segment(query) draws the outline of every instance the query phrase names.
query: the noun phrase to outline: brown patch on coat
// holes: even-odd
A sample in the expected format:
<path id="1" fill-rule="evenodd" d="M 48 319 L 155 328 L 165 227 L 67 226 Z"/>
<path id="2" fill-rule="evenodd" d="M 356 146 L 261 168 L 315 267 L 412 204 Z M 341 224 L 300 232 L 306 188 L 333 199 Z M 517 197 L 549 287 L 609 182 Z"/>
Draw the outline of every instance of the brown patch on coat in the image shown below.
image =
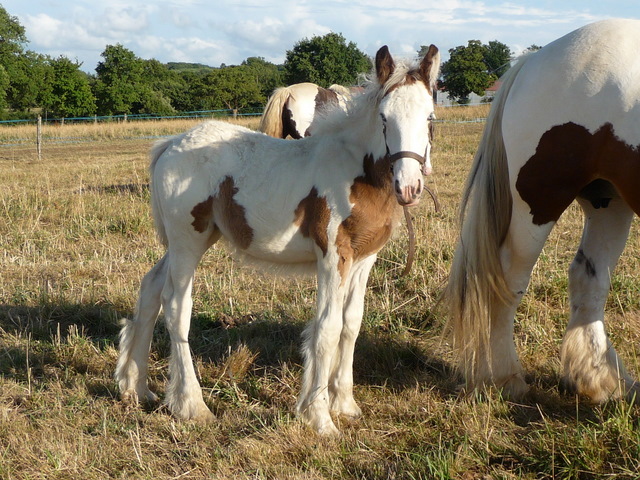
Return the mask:
<path id="1" fill-rule="evenodd" d="M 212 220 L 213 205 L 214 197 L 210 196 L 206 200 L 194 206 L 192 210 L 191 209 L 191 214 L 194 218 L 194 220 L 191 224 L 197 232 L 204 233 L 208 229 L 211 224 Z"/>
<path id="2" fill-rule="evenodd" d="M 337 106 L 339 102 L 338 101 L 338 95 L 332 90 L 320 87 L 319 86 L 315 99 L 315 107 L 316 111 L 321 109 L 326 108 L 327 105 L 332 106 L 332 105 Z"/>
<path id="3" fill-rule="evenodd" d="M 282 138 L 286 139 L 288 135 L 295 139 L 301 139 L 302 137 L 298 131 L 296 123 L 293 117 L 292 111 L 288 108 L 288 100 L 282 111 L 282 126 L 283 124 Z"/>
<path id="4" fill-rule="evenodd" d="M 401 211 L 392 189 L 392 178 L 388 157 L 377 161 L 369 154 L 363 159 L 364 175 L 355 178 L 351 188 L 350 201 L 353 205 L 351 213 L 339 226 L 336 241 L 337 250 L 339 255 L 338 268 L 344 283 L 347 274 L 354 261 L 367 257 L 378 252 L 386 243 L 390 237 Z"/>
<path id="5" fill-rule="evenodd" d="M 330 211 L 325 197 L 320 197 L 316 188 L 314 187 L 306 198 L 300 201 L 294 213 L 294 223 L 300 227 L 300 231 L 302 235 L 308 238 L 312 238 L 323 253 L 323 257 L 328 252 L 328 234 L 327 230 L 330 217 Z"/>
<path id="6" fill-rule="evenodd" d="M 534 224 L 540 225 L 557 220 L 574 199 L 579 196 L 585 197 L 596 207 L 606 208 L 613 192 L 600 186 L 596 189 L 592 188 L 599 179 L 609 182 L 634 211 L 640 215 L 640 146 L 629 145 L 617 137 L 611 124 L 606 123 L 592 134 L 583 126 L 570 122 L 565 124 L 553 127 L 542 135 L 535 153 L 520 170 L 516 183 L 516 188 L 523 200 L 529 205 Z M 602 192 L 603 197 L 598 199 L 598 192 Z"/>
<path id="7" fill-rule="evenodd" d="M 334 91 L 319 86 L 316 95 L 314 99 L 315 104 L 314 111 L 314 118 L 320 112 L 327 111 L 339 105 L 338 95 Z M 312 135 L 308 127 L 304 134 L 305 137 Z"/>
<path id="8" fill-rule="evenodd" d="M 192 225 L 197 232 L 202 233 L 206 231 L 212 226 L 216 226 L 213 222 L 213 214 L 214 210 L 219 212 L 219 222 L 228 232 L 230 236 L 229 240 L 242 249 L 248 248 L 253 240 L 253 230 L 248 224 L 245 213 L 245 208 L 236 202 L 233 197 L 237 194 L 238 188 L 234 186 L 234 181 L 231 176 L 227 176 L 220 184 L 218 193 L 209 197 L 204 201 L 198 204 L 191 210 L 191 214 L 194 218 Z"/>

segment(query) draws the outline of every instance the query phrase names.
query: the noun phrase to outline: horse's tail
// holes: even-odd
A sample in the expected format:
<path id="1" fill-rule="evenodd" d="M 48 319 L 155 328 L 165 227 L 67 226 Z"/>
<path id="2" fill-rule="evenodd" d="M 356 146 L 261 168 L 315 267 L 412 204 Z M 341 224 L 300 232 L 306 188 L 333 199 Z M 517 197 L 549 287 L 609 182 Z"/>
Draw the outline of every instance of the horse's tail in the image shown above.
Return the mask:
<path id="1" fill-rule="evenodd" d="M 259 127 L 260 131 L 270 136 L 278 138 L 282 138 L 283 134 L 283 125 L 282 114 L 284 106 L 290 96 L 290 91 L 288 87 L 280 87 L 275 90 L 269 99 L 264 110 Z"/>
<path id="2" fill-rule="evenodd" d="M 173 144 L 175 137 L 161 140 L 154 144 L 150 152 L 150 159 L 149 174 L 151 185 L 150 184 L 152 214 L 157 234 L 159 239 L 164 246 L 168 246 L 168 241 L 164 224 L 162 220 L 161 209 L 158 200 L 158 196 L 154 190 L 155 190 L 156 183 L 154 179 L 154 171 L 158 160 L 167 149 Z"/>
<path id="3" fill-rule="evenodd" d="M 490 336 L 492 319 L 500 306 L 513 298 L 505 280 L 499 253 L 500 247 L 504 240 L 510 224 L 512 205 L 507 158 L 503 139 L 502 124 L 504 107 L 514 80 L 523 63 L 523 58 L 502 77 L 502 85 L 494 100 L 464 191 L 460 211 L 461 234 L 456 250 L 445 295 L 450 315 L 448 330 L 452 335 L 453 347 L 460 366 L 468 385 L 474 387 L 484 380 L 491 377 L 491 372 L 478 371 L 478 365 L 491 365 Z"/>

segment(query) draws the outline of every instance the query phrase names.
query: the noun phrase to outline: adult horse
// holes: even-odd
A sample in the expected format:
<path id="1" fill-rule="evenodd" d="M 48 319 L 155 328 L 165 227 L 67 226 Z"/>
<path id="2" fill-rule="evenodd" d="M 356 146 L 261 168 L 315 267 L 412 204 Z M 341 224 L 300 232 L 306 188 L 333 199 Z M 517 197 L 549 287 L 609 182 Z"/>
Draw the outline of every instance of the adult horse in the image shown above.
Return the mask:
<path id="1" fill-rule="evenodd" d="M 311 135 L 313 129 L 312 125 L 318 113 L 327 113 L 334 108 L 339 107 L 346 110 L 346 103 L 350 97 L 349 89 L 339 85 L 332 85 L 327 89 L 312 83 L 300 83 L 276 89 L 266 104 L 259 127 L 260 131 L 276 138 L 286 138 L 290 136 L 295 139 L 299 139 Z"/>
<path id="2" fill-rule="evenodd" d="M 465 216 L 447 290 L 454 342 L 469 387 L 492 384 L 517 397 L 528 391 L 513 341 L 515 311 L 526 289 L 534 265 L 555 222 L 575 198 L 584 212 L 585 223 L 579 247 L 569 269 L 570 318 L 560 351 L 565 385 L 596 402 L 619 396 L 633 397 L 640 389 L 627 373 L 605 332 L 604 311 L 611 275 L 626 242 L 634 212 L 640 214 L 640 31 L 639 20 L 607 20 L 580 28 L 519 61 L 506 75 L 492 108 L 467 184 L 461 210 Z"/>
<path id="3" fill-rule="evenodd" d="M 376 53 L 375 76 L 363 94 L 350 103 L 346 113 L 338 109 L 320 126 L 321 134 L 294 142 L 274 138 L 224 122 L 209 122 L 156 145 L 152 151 L 151 174 L 152 209 L 157 231 L 168 251 L 143 279 L 134 321 L 126 321 L 120 334 L 120 352 L 115 375 L 124 400 L 156 400 L 147 383 L 148 358 L 154 322 L 162 306 L 171 340 L 168 384 L 165 401 L 172 413 L 179 418 L 205 420 L 213 417 L 204 402 L 189 351 L 188 335 L 192 306 L 191 294 L 195 269 L 205 251 L 223 236 L 237 254 L 249 261 L 286 271 L 317 273 L 317 314 L 304 332 L 304 368 L 302 388 L 297 404 L 297 414 L 320 434 L 337 433 L 330 412 L 356 418 L 361 412 L 353 397 L 352 365 L 354 345 L 361 323 L 366 282 L 377 253 L 384 245 L 398 222 L 403 205 L 417 204 L 423 189 L 422 164 L 430 171 L 430 115 L 434 109 L 431 93 L 435 87 L 439 65 L 439 51 L 434 45 L 418 66 L 396 64 L 385 46 Z"/>

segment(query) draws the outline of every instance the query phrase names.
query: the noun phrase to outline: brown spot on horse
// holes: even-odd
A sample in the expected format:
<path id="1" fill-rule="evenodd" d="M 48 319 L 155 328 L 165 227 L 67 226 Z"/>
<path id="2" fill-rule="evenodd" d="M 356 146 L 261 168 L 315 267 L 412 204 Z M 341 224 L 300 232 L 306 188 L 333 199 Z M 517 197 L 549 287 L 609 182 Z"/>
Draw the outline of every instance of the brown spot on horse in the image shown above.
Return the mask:
<path id="1" fill-rule="evenodd" d="M 234 200 L 234 196 L 237 194 L 238 190 L 234 185 L 234 181 L 232 177 L 226 176 L 219 186 L 218 194 L 210 196 L 204 201 L 198 204 L 191 210 L 191 214 L 194 218 L 192 225 L 197 232 L 202 233 L 208 230 L 211 226 L 216 227 L 213 220 L 213 213 L 214 209 L 220 213 L 219 226 L 228 231 L 232 239 L 241 249 L 245 249 L 249 247 L 253 239 L 253 230 L 248 223 L 245 214 L 245 208 Z"/>
<path id="2" fill-rule="evenodd" d="M 531 209 L 534 224 L 540 225 L 557 220 L 574 199 L 580 196 L 589 200 L 595 206 L 606 207 L 612 195 L 618 194 L 629 204 L 636 214 L 640 214 L 640 146 L 629 145 L 616 136 L 611 123 L 606 123 L 593 133 L 581 125 L 570 122 L 553 127 L 542 135 L 535 153 L 519 171 L 515 188 Z M 608 187 L 602 180 L 611 183 L 615 188 Z"/>
<path id="3" fill-rule="evenodd" d="M 339 256 L 339 263 L 338 267 L 343 281 L 354 260 L 366 257 L 379 251 L 391 236 L 394 227 L 398 222 L 401 212 L 401 208 L 397 202 L 392 187 L 392 176 L 390 172 L 390 164 L 387 158 L 374 162 L 372 155 L 367 155 L 363 161 L 364 175 L 356 177 L 351 187 L 350 201 L 354 204 L 350 215 L 339 226 L 336 242 Z"/>
<path id="4" fill-rule="evenodd" d="M 327 230 L 330 217 L 330 211 L 325 197 L 320 197 L 316 188 L 314 186 L 309 194 L 300 202 L 294 213 L 294 223 L 300 227 L 300 231 L 303 236 L 313 239 L 325 256 L 328 249 L 328 234 Z"/>

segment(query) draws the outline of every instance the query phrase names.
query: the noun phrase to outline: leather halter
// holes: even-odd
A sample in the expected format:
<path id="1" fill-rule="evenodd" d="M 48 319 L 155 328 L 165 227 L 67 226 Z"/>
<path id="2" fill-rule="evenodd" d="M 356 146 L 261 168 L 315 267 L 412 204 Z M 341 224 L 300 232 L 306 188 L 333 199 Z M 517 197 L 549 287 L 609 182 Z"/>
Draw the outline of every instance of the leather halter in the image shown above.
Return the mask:
<path id="1" fill-rule="evenodd" d="M 391 165 L 402 158 L 411 158 L 419 162 L 421 166 L 424 166 L 426 162 L 426 158 L 422 155 L 411 151 L 400 151 L 388 156 L 391 163 Z"/>

